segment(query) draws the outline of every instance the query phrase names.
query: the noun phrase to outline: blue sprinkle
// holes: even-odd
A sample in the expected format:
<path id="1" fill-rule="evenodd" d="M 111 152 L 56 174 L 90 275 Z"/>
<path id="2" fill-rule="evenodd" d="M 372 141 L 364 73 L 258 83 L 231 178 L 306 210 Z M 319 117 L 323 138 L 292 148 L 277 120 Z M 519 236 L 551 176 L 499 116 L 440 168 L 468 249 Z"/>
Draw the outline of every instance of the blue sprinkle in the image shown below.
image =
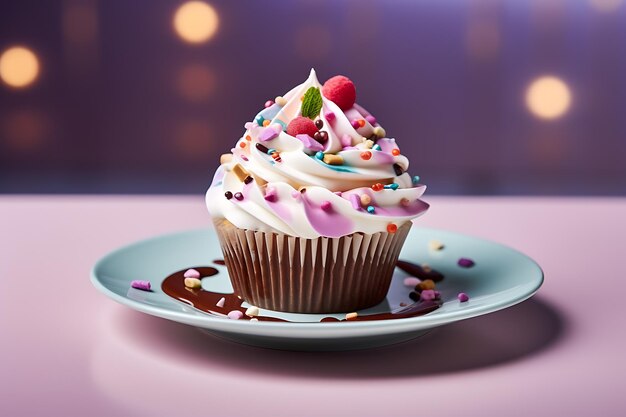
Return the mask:
<path id="1" fill-rule="evenodd" d="M 374 207 L 370 205 L 370 206 L 367 207 L 367 209 L 368 213 L 373 214 L 375 213 L 375 209 Z"/>
<path id="2" fill-rule="evenodd" d="M 379 146 L 381 145 L 376 144 L 374 146 L 373 144 L 372 150 L 380 151 L 383 149 Z"/>
<path id="3" fill-rule="evenodd" d="M 419 183 L 420 179 L 420 177 L 416 175 L 416 176 L 413 177 L 412 180 L 413 185 L 417 185 Z"/>
<path id="4" fill-rule="evenodd" d="M 320 160 L 323 160 L 324 156 L 324 153 L 320 151 L 318 151 L 315 155 L 316 158 Z"/>
<path id="5" fill-rule="evenodd" d="M 259 126 L 263 126 L 263 121 L 264 123 L 265 118 L 259 114 L 255 118 L 255 120 Z"/>
<path id="6" fill-rule="evenodd" d="M 273 153 L 278 152 L 275 149 L 271 148 L 269 150 L 268 148 L 267 154 L 270 155 Z"/>
<path id="7" fill-rule="evenodd" d="M 399 185 L 396 183 L 391 183 L 393 184 L 385 185 L 384 188 L 386 189 L 390 189 L 395 190 L 399 188 Z"/>

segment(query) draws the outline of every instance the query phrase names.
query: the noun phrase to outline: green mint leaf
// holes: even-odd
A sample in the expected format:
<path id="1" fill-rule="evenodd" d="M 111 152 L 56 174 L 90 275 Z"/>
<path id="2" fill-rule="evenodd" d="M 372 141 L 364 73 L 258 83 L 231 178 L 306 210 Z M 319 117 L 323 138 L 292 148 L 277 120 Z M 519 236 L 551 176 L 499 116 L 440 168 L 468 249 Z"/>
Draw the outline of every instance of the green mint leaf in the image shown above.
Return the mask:
<path id="1" fill-rule="evenodd" d="M 303 117 L 307 117 L 313 120 L 319 115 L 322 107 L 322 97 L 318 87 L 310 87 L 306 92 L 303 99 L 301 110 L 301 114 Z"/>

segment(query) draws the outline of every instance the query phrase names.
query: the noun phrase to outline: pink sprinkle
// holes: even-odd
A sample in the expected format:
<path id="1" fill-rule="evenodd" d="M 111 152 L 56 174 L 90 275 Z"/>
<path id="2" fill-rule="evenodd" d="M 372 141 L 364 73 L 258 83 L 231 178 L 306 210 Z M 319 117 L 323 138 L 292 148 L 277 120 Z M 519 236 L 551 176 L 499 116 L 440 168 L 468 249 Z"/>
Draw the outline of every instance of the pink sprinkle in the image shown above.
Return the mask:
<path id="1" fill-rule="evenodd" d="M 405 286 L 413 288 L 421 282 L 418 278 L 414 277 L 406 277 L 403 282 Z"/>
<path id="2" fill-rule="evenodd" d="M 241 311 L 237 310 L 232 310 L 227 315 L 229 319 L 238 320 L 242 318 L 244 314 Z"/>
<path id="3" fill-rule="evenodd" d="M 338 196 L 342 196 L 342 192 L 340 191 L 335 191 L 334 194 Z"/>
<path id="4" fill-rule="evenodd" d="M 264 107 L 267 108 L 273 105 L 275 101 L 269 100 L 265 102 Z"/>
<path id="5" fill-rule="evenodd" d="M 223 296 L 216 304 L 217 307 L 223 308 L 225 304 L 225 299 Z"/>
<path id="6" fill-rule="evenodd" d="M 433 300 L 437 298 L 437 296 L 436 291 L 432 290 L 423 290 L 421 293 L 421 299 L 426 301 L 429 300 Z"/>
<path id="7" fill-rule="evenodd" d="M 266 127 L 261 133 L 258 137 L 259 141 L 268 141 L 273 139 L 277 137 L 278 136 L 278 132 L 272 127 Z"/>
<path id="8" fill-rule="evenodd" d="M 276 202 L 277 200 L 277 193 L 275 189 L 271 187 L 267 187 L 266 190 L 265 196 L 264 197 L 266 201 L 272 202 Z"/>
<path id="9" fill-rule="evenodd" d="M 244 155 L 240 155 L 241 159 L 245 161 L 249 161 L 249 159 Z"/>
<path id="10" fill-rule="evenodd" d="M 292 197 L 295 199 L 301 198 L 300 197 L 300 192 L 295 190 L 291 192 Z"/>
<path id="11" fill-rule="evenodd" d="M 358 129 L 360 126 L 358 120 L 353 120 L 352 119 L 351 124 L 354 129 Z"/>
<path id="12" fill-rule="evenodd" d="M 460 267 L 467 268 L 473 267 L 475 264 L 476 263 L 472 260 L 468 258 L 461 258 L 458 260 L 458 264 Z"/>
<path id="13" fill-rule="evenodd" d="M 325 211 L 329 211 L 332 207 L 332 205 L 330 201 L 322 201 L 321 205 L 321 209 Z"/>
<path id="14" fill-rule="evenodd" d="M 365 120 L 369 122 L 371 125 L 375 125 L 377 120 L 376 119 L 374 116 L 370 115 L 369 115 L 365 117 Z"/>
<path id="15" fill-rule="evenodd" d="M 465 293 L 461 292 L 462 293 L 459 293 L 457 297 L 460 302 L 467 302 L 469 300 L 469 296 Z"/>
<path id="16" fill-rule="evenodd" d="M 201 275 L 197 270 L 193 269 L 187 269 L 189 270 L 185 271 L 184 276 L 186 278 L 198 278 L 198 280 L 201 276 Z"/>
<path id="17" fill-rule="evenodd" d="M 142 290 L 146 291 L 150 291 L 151 289 L 151 284 L 149 281 L 139 280 L 133 280 L 131 283 L 131 287 L 133 288 Z"/>
<path id="18" fill-rule="evenodd" d="M 352 205 L 355 210 L 359 210 L 361 207 L 360 199 L 358 195 L 356 194 L 351 194 L 349 197 L 350 201 Z"/>
<path id="19" fill-rule="evenodd" d="M 347 147 L 352 145 L 352 140 L 351 136 L 347 134 L 343 134 L 341 137 L 340 141 L 343 147 Z"/>
<path id="20" fill-rule="evenodd" d="M 244 126 L 245 129 L 247 130 L 251 130 L 255 125 L 255 123 L 251 122 L 246 122 Z"/>
<path id="21" fill-rule="evenodd" d="M 332 112 L 328 112 L 323 116 L 329 121 L 331 121 L 335 119 L 335 114 Z"/>

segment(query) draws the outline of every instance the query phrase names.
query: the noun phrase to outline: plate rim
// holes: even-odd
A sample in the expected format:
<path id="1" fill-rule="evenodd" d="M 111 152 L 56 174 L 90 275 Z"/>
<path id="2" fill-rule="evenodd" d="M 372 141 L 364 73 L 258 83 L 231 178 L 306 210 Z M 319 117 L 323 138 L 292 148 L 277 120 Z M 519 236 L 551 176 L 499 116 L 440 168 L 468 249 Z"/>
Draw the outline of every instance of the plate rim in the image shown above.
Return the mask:
<path id="1" fill-rule="evenodd" d="M 533 296 L 544 283 L 545 275 L 543 269 L 534 259 L 522 252 L 509 246 L 484 238 L 445 229 L 423 227 L 413 225 L 414 229 L 426 232 L 430 231 L 447 233 L 498 246 L 528 261 L 539 275 L 525 284 L 534 284 L 529 290 L 498 302 L 474 307 L 470 305 L 464 309 L 438 314 L 428 314 L 415 317 L 373 321 L 315 322 L 281 322 L 265 321 L 251 322 L 247 320 L 229 320 L 207 314 L 197 315 L 181 311 L 172 311 L 162 307 L 154 306 L 117 294 L 105 286 L 98 277 L 98 271 L 110 259 L 137 246 L 170 237 L 198 233 L 215 233 L 212 227 L 197 228 L 165 233 L 131 242 L 106 253 L 91 267 L 90 280 L 96 289 L 108 297 L 125 306 L 146 314 L 190 325 L 212 330 L 263 336 L 287 336 L 295 331 L 306 332 L 305 334 L 298 333 L 297 337 L 328 337 L 327 332 L 337 332 L 339 328 L 343 333 L 338 337 L 347 337 L 371 335 L 372 330 L 379 334 L 426 330 L 435 327 L 496 312 L 520 303 Z"/>

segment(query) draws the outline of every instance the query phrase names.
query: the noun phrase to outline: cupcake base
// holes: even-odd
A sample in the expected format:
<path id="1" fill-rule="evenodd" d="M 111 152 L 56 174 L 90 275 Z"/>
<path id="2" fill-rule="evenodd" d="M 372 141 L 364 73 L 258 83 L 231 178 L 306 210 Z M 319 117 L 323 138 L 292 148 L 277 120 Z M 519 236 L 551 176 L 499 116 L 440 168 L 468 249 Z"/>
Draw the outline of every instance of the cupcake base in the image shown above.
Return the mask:
<path id="1" fill-rule="evenodd" d="M 314 239 L 307 239 L 281 234 L 239 229 L 226 220 L 215 220 L 215 225 L 224 256 L 225 261 L 235 292 L 250 304 L 266 309 L 298 313 L 338 313 L 355 311 L 373 306 L 384 300 L 389 287 L 398 256 L 411 226 L 410 221 L 399 227 L 395 233 L 381 232 L 373 234 L 356 233 L 338 238 L 321 237 Z"/>

